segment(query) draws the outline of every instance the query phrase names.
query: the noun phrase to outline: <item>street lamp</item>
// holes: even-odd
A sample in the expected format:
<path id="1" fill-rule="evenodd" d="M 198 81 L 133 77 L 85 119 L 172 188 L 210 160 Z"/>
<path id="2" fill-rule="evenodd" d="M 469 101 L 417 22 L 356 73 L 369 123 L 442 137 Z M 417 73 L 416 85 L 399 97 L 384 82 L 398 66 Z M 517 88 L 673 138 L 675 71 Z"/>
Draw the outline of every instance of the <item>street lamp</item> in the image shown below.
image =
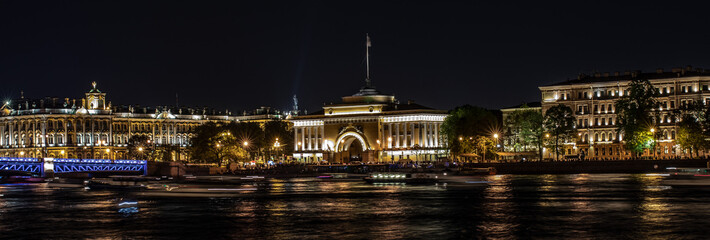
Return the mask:
<path id="1" fill-rule="evenodd" d="M 656 157 L 656 143 L 655 132 L 655 128 L 651 128 L 650 131 L 652 133 L 653 141 L 653 156 L 655 160 Z"/>
<path id="2" fill-rule="evenodd" d="M 496 132 L 493 136 L 495 140 L 496 143 L 496 150 L 498 150 L 497 148 L 499 148 L 498 139 L 499 136 Z M 496 158 L 497 160 L 497 155 Z"/>

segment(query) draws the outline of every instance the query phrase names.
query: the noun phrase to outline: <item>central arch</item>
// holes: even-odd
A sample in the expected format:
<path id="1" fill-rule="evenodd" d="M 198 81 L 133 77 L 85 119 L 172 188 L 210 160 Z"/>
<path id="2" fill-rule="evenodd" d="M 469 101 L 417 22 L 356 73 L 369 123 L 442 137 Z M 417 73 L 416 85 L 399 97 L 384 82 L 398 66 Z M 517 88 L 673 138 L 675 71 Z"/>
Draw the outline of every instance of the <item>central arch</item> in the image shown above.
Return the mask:
<path id="1" fill-rule="evenodd" d="M 335 143 L 335 160 L 339 162 L 346 162 L 359 161 L 364 162 L 372 160 L 368 155 L 371 149 L 364 136 L 357 132 L 352 131 L 348 131 L 340 135 L 337 139 Z"/>
<path id="2" fill-rule="evenodd" d="M 337 152 L 346 151 L 352 143 L 354 140 L 358 140 L 361 146 L 363 151 L 370 150 L 370 148 L 365 139 L 362 135 L 356 132 L 345 132 L 337 138 L 336 144 L 335 148 Z"/>

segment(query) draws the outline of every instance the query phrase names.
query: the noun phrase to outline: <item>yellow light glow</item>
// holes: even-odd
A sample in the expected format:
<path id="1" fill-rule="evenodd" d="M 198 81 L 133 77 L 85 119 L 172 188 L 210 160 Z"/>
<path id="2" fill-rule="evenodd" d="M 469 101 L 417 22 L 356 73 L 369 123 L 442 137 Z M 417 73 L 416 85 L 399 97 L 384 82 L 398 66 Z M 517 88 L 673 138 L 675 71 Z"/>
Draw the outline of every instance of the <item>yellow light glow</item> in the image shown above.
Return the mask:
<path id="1" fill-rule="evenodd" d="M 141 152 L 144 150 L 142 149 L 144 148 L 140 147 L 139 146 L 138 151 L 142 151 Z"/>
<path id="2" fill-rule="evenodd" d="M 492 136 L 497 139 L 499 136 L 497 133 Z"/>
<path id="3" fill-rule="evenodd" d="M 110 149 L 107 148 L 106 151 L 106 153 L 110 153 Z"/>
<path id="4" fill-rule="evenodd" d="M 244 141 L 243 144 L 244 146 L 248 146 L 250 144 L 246 141 Z"/>
<path id="5" fill-rule="evenodd" d="M 23 151 L 22 151 L 20 152 L 20 156 L 22 156 L 26 153 Z"/>

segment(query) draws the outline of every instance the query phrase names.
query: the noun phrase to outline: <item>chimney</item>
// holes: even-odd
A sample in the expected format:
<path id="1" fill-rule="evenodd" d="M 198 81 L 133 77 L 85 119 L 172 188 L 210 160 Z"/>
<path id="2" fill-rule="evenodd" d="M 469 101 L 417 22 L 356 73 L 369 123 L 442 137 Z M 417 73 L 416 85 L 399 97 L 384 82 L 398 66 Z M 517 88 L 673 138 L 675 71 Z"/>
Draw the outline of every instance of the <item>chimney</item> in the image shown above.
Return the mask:
<path id="1" fill-rule="evenodd" d="M 662 68 L 658 68 L 657 70 L 656 68 L 656 73 L 658 74 L 662 74 L 663 73 L 663 69 Z"/>

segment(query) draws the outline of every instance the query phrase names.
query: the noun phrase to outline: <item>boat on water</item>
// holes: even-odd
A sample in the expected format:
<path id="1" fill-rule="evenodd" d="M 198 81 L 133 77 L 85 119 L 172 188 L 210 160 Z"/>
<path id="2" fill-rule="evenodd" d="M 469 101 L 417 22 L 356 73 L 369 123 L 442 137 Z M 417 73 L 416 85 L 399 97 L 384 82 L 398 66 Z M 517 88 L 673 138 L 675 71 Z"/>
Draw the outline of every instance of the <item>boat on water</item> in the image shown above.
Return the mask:
<path id="1" fill-rule="evenodd" d="M 710 187 L 710 168 L 687 168 L 667 167 L 667 173 L 661 174 L 655 174 L 659 175 L 667 177 L 661 182 L 662 184 L 677 187 Z"/>
<path id="2" fill-rule="evenodd" d="M 149 184 L 160 180 L 160 178 L 149 177 L 139 176 L 112 176 L 108 178 L 98 178 L 92 179 L 85 181 L 87 189 L 95 190 L 106 189 L 140 189 L 144 188 Z"/>
<path id="3" fill-rule="evenodd" d="M 493 175 L 497 174 L 497 172 L 496 168 L 492 167 L 489 167 L 485 168 L 462 168 L 459 170 L 459 174 L 462 175 Z"/>
<path id="4" fill-rule="evenodd" d="M 363 179 L 369 183 L 407 183 L 411 184 L 416 183 L 435 183 L 439 181 L 438 176 L 433 173 L 413 173 L 391 172 L 373 172 L 368 176 Z"/>
<path id="5" fill-rule="evenodd" d="M 45 183 L 45 178 L 41 177 L 41 175 L 36 173 L 19 171 L 0 171 L 0 184 L 34 184 Z"/>

